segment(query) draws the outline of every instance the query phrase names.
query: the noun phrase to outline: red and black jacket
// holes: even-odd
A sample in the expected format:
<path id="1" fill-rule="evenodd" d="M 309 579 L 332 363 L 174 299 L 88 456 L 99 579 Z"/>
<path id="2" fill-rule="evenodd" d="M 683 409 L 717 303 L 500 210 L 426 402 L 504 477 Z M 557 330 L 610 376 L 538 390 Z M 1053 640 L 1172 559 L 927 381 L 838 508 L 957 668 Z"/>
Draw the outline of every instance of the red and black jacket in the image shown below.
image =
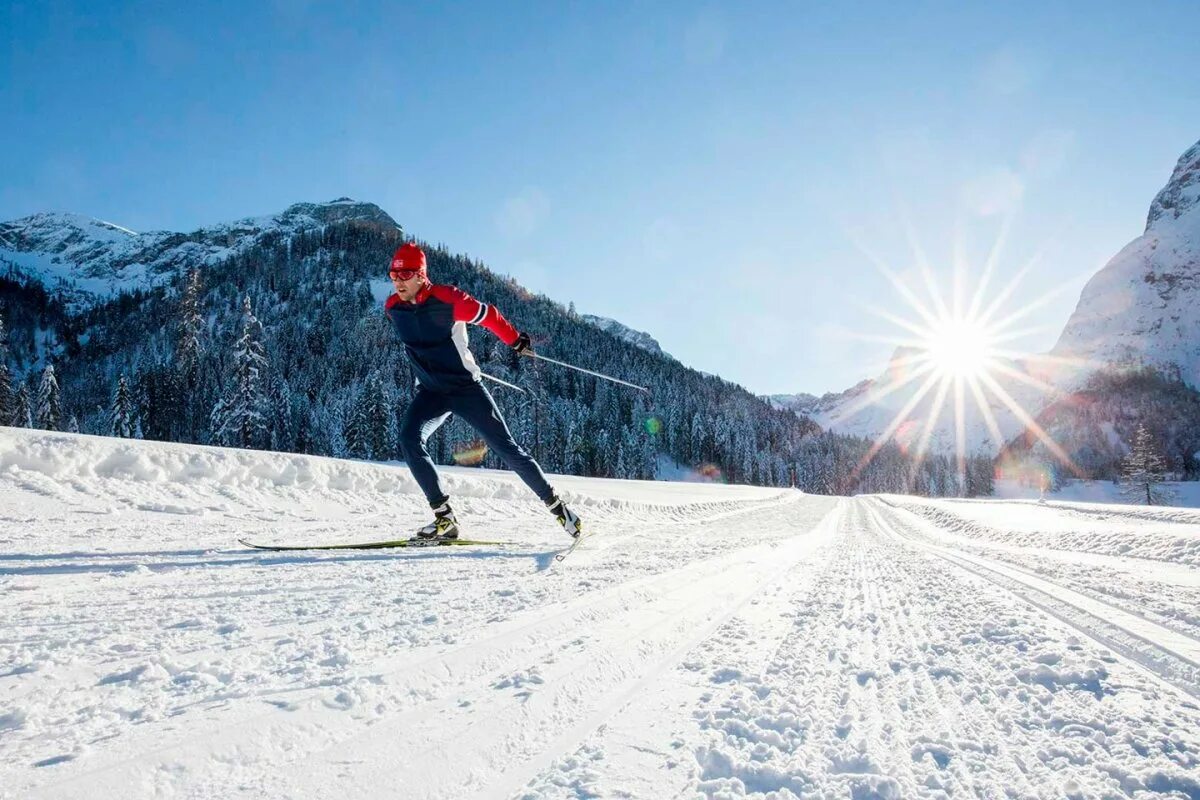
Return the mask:
<path id="1" fill-rule="evenodd" d="M 386 300 L 385 311 L 403 344 L 421 388 L 442 392 L 468 387 L 480 380 L 480 370 L 468 348 L 467 324 L 482 325 L 510 347 L 517 339 L 519 333 L 495 307 L 480 302 L 456 287 L 447 285 L 428 285 L 421 290 L 412 303 L 403 302 L 395 293 Z"/>

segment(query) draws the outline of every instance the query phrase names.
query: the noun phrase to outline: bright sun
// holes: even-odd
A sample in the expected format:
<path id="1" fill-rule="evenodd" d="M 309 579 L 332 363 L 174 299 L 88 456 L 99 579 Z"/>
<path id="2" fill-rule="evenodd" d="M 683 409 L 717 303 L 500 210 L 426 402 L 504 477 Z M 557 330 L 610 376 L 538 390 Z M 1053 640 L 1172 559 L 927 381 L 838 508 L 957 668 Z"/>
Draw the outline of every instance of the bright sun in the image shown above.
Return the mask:
<path id="1" fill-rule="evenodd" d="M 940 321 L 929 330 L 922 347 L 934 370 L 941 378 L 974 378 L 988 372 L 995 346 L 996 336 L 977 320 L 948 318 Z"/>
<path id="2" fill-rule="evenodd" d="M 1059 290 L 1046 293 L 1014 311 L 1002 311 L 1033 260 L 1015 272 L 1008 284 L 995 292 L 989 292 L 1007 228 L 1003 228 L 971 290 L 968 286 L 970 269 L 962 250 L 956 243 L 951 280 L 939 279 L 910 229 L 917 282 L 904 278 L 860 244 L 860 248 L 894 287 L 910 314 L 900 314 L 868 305 L 867 311 L 897 326 L 902 333 L 878 337 L 866 336 L 904 349 L 904 356 L 893 356 L 887 376 L 837 412 L 834 423 L 851 417 L 895 394 L 896 413 L 860 461 L 855 472 L 866 466 L 890 439 L 916 432 L 900 446 L 915 456 L 911 477 L 930 446 L 935 428 L 945 412 L 952 415 L 959 485 L 964 486 L 967 451 L 966 424 L 970 404 L 982 422 L 994 447 L 1007 441 L 992 410 L 997 404 L 1006 409 L 1017 422 L 1073 473 L 1082 474 L 1066 453 L 1005 386 L 1026 385 L 1050 396 L 1055 390 L 1028 369 L 1030 364 L 1046 369 L 1075 360 L 1014 350 L 1011 342 L 1037 329 L 1017 329 L 1014 324 L 1051 299 Z"/>

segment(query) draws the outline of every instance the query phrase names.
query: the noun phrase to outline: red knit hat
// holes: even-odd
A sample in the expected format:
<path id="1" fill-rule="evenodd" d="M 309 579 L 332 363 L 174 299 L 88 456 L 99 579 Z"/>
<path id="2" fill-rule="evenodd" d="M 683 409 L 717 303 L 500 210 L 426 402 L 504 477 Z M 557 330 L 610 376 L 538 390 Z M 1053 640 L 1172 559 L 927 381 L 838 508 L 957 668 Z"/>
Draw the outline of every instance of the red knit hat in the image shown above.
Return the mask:
<path id="1" fill-rule="evenodd" d="M 420 247 L 412 243 L 405 243 L 396 250 L 392 258 L 389 271 L 407 270 L 418 271 L 425 275 L 427 265 L 425 253 Z"/>

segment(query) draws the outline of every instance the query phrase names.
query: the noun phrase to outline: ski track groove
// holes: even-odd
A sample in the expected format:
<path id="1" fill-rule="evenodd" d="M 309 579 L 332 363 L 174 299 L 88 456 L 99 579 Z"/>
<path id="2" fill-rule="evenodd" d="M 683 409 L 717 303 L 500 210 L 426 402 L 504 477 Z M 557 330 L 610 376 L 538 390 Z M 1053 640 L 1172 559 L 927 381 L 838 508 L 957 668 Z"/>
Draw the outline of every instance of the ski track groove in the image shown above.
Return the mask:
<path id="1" fill-rule="evenodd" d="M 582 651 L 574 660 L 558 665 L 551 674 L 542 677 L 535 694 L 528 699 L 531 704 L 569 682 L 588 687 L 581 695 L 560 688 L 552 699 L 556 706 L 567 700 L 582 701 L 582 706 L 566 712 L 556 709 L 555 720 L 565 712 L 573 721 L 581 712 L 587 715 L 564 731 L 551 732 L 549 741 L 539 740 L 533 753 L 526 749 L 517 751 L 517 767 L 489 777 L 484 784 L 473 789 L 479 797 L 500 797 L 520 791 L 565 750 L 573 750 L 596 728 L 627 704 L 641 688 L 653 681 L 726 622 L 764 588 L 756 584 L 732 604 L 714 601 L 711 595 L 721 595 L 708 589 L 730 581 L 730 565 L 724 559 L 709 575 L 688 577 L 667 593 L 635 609 L 627 609 L 622 617 L 633 618 L 643 615 L 649 605 L 666 605 L 666 612 L 648 624 L 610 640 L 599 657 L 589 650 Z M 473 733 L 474 722 L 464 720 L 464 726 L 448 733 L 443 726 L 436 732 L 441 739 L 413 756 L 412 761 L 421 766 L 426 762 L 420 752 L 438 753 L 459 745 Z M 699 633 L 688 633 L 683 641 L 660 653 L 645 641 L 670 638 L 659 632 L 680 629 L 682 619 L 702 621 L 690 623 L 700 627 Z M 599 702 L 594 702 L 596 682 L 579 680 L 579 665 L 606 678 L 604 667 L 616 668 L 606 677 L 615 677 Z M 443 784 L 443 791 L 413 795 L 423 797 L 461 797 L 468 786 Z M 627 643 L 642 643 L 636 650 L 641 659 L 630 665 L 614 654 L 627 652 Z M 783 568 L 774 567 L 768 586 L 789 570 L 807 549 L 802 549 L 801 555 L 790 558 Z M 383 724 L 387 727 L 402 725 L 409 730 L 416 720 L 410 716 Z M 464 749 L 464 753 L 474 757 L 491 744 L 485 741 Z M 522 721 L 519 742 L 525 744 L 528 737 L 528 720 Z M 335 746 L 332 750 L 346 749 L 360 734 Z M 450 709 L 429 707 L 423 716 Z M 716 622 L 712 621 L 713 608 L 729 609 L 717 612 Z M 709 606 L 697 606 L 697 601 L 707 599 Z M 671 599 L 677 594 L 691 602 Z M 502 760 L 511 760 L 513 753 L 507 752 Z M 485 759 L 485 769 L 496 762 Z M 752 572 L 743 564 L 740 571 Z"/>
<path id="2" fill-rule="evenodd" d="M 1200 662 L 1114 620 L 1102 618 L 1064 598 L 1031 585 L 1028 580 L 1008 575 L 987 563 L 995 560 L 975 553 L 968 559 L 954 553 L 952 548 L 929 544 L 917 536 L 907 535 L 884 519 L 877 510 L 873 510 L 878 525 L 909 546 L 921 549 L 1010 592 L 1031 605 L 1052 616 L 1102 645 L 1111 649 L 1149 674 L 1200 701 Z M 1138 617 L 1151 625 L 1190 642 L 1200 648 L 1200 640 L 1188 634 L 1165 627 L 1143 614 L 1127 610 L 1087 592 L 1081 592 L 1044 576 L 1030 576 L 1059 589 L 1084 595 L 1096 603 Z M 1027 571 L 1013 565 L 1005 565 L 1009 570 L 1028 575 Z"/>
<path id="3" fill-rule="evenodd" d="M 1047 570 L 1037 562 L 1029 564 L 1019 560 L 1019 556 L 1034 557 L 1040 554 L 1032 547 L 1014 545 L 1003 549 L 986 540 L 954 534 L 948 540 L 933 540 L 913 527 L 912 532 L 923 542 L 946 547 L 989 560 L 996 561 L 1062 586 L 1080 594 L 1151 622 L 1174 630 L 1193 639 L 1200 639 L 1200 613 L 1195 620 L 1182 619 L 1167 612 L 1179 610 L 1170 606 L 1164 611 L 1139 607 L 1130 603 L 1154 598 L 1120 593 L 1122 587 L 1085 582 L 1080 574 L 1068 574 Z M 876 497 L 879 503 L 894 511 L 910 516 L 920 525 L 935 525 L 936 523 L 916 513 L 908 506 L 883 497 Z M 1156 565 L 1177 563 L 1172 561 L 1130 554 L 1088 553 L 1094 556 L 1106 559 L 1124 559 Z M 1155 579 L 1118 573 L 1122 577 L 1146 586 Z M 1061 560 L 1054 564 L 1060 569 L 1071 567 L 1071 561 Z M 1053 549 L 1059 558 L 1077 551 Z M 1177 586 L 1167 586 L 1162 589 L 1178 595 L 1181 588 Z M 1101 515 L 1105 519 L 1121 515 L 1114 512 Z M 1200 598 L 1200 591 L 1187 594 L 1188 598 Z M 1181 522 L 1177 521 L 1169 524 L 1194 525 L 1193 521 Z"/>
<path id="4" fill-rule="evenodd" d="M 715 506 L 720 510 L 694 518 L 689 515 L 688 505 L 672 509 L 680 518 L 661 523 L 665 529 L 687 528 L 690 538 L 704 538 L 691 528 L 705 526 L 747 513 L 785 507 L 800 500 L 794 493 L 782 492 L 776 497 L 763 500 L 737 502 L 738 507 L 730 509 L 726 503 L 696 504 L 706 511 Z M 317 636 L 332 632 L 328 620 L 317 617 L 309 621 L 284 620 L 274 623 L 263 623 L 254 626 L 257 639 L 286 635 L 293 638 L 297 632 L 314 631 Z M 250 641 L 240 645 L 186 649 L 172 647 L 173 657 L 199 663 L 230 659 L 260 647 L 259 641 Z M 275 590 L 263 590 L 263 596 L 276 592 L 294 596 L 298 591 L 307 597 L 335 592 L 327 602 L 333 606 L 355 594 L 342 583 L 323 581 L 300 588 L 292 585 Z M 90 671 L 93 684 L 106 675 L 133 669 L 146 661 L 144 653 L 125 658 L 115 657 L 100 663 Z M 631 533 L 611 535 L 607 533 L 593 536 L 586 548 L 571 556 L 575 562 L 586 552 L 595 555 L 611 549 L 611 545 L 640 536 L 630 525 Z M 322 679 L 315 685 L 282 688 L 275 692 L 239 692 L 219 693 L 196 702 L 201 703 L 322 688 L 328 684 Z M 228 552 L 239 557 L 236 562 L 255 565 L 264 559 L 301 560 L 309 557 L 234 551 Z M 98 622 L 84 622 L 74 619 L 60 622 L 15 623 L 43 630 L 56 627 L 73 628 Z M 315 559 L 319 561 L 334 562 L 347 559 L 355 560 L 387 561 L 390 555 L 370 553 L 358 558 L 343 553 Z M 191 605 L 205 598 L 224 600 L 246 593 L 222 594 L 214 592 L 207 595 L 179 595 L 175 599 Z M 422 552 L 414 555 L 432 559 L 457 556 L 467 558 L 469 554 Z M 88 602 L 88 610 L 101 612 L 93 616 L 108 624 L 110 620 L 102 611 L 107 605 Z M 36 684 L 11 697 L 20 700 L 39 690 Z M 633 580 L 639 583 L 654 582 L 657 574 L 647 574 Z M 28 645 L 38 639 L 19 637 L 12 642 Z M 124 618 L 130 623 L 144 619 L 139 615 Z M 195 705 L 190 703 L 171 709 L 175 711 Z M 373 519 L 384 515 L 377 512 L 365 516 Z M 353 624 L 354 618 L 344 618 L 343 625 Z M 400 554 L 401 558 L 413 558 L 414 554 Z M 154 598 L 161 603 L 173 598 Z M 177 616 L 185 612 L 174 608 Z M 620 523 L 618 530 L 628 526 Z M 180 569 L 197 564 L 185 564 Z"/>
<path id="5" fill-rule="evenodd" d="M 776 663 L 699 712 L 699 725 L 710 738 L 695 751 L 699 769 L 695 792 L 713 799 L 780 792 L 782 796 L 891 798 L 1125 796 L 1157 786 L 1187 793 L 1198 747 L 1187 727 L 1200 719 L 1194 703 L 1165 713 L 1178 693 L 1137 669 L 1109 677 L 1101 668 L 1094 692 L 1073 675 L 1104 660 L 1104 650 L 1056 639 L 1039 613 L 1001 587 L 965 570 L 946 569 L 942 559 L 893 538 L 875 524 L 867 499 L 854 499 L 835 555 L 812 594 L 814 606 L 797 617 L 795 628 L 777 652 Z M 1063 671 L 1045 689 L 1036 666 L 1059 663 Z M 1123 694 L 1124 702 L 1100 703 L 1099 692 Z"/>
<path id="6" fill-rule="evenodd" d="M 656 666 L 636 680 L 633 685 L 619 691 L 617 698 L 604 704 L 601 710 L 559 737 L 534 760 L 521 769 L 520 778 L 507 780 L 499 786 L 490 786 L 477 797 L 545 798 L 554 786 L 552 780 L 559 775 L 550 769 L 554 763 L 577 757 L 610 725 L 614 717 L 627 710 L 636 693 L 649 694 L 644 700 L 651 700 L 657 694 L 644 691 L 653 684 L 663 682 L 669 672 L 693 671 L 683 662 L 687 656 L 715 639 L 724 642 L 730 638 L 739 639 L 740 643 L 734 646 L 722 645 L 722 663 L 728 666 L 731 653 L 738 654 L 742 666 L 744 661 L 769 662 L 773 660 L 787 633 L 786 628 L 776 636 L 761 636 L 757 628 L 753 636 L 729 637 L 730 630 L 762 596 L 782 592 L 790 605 L 797 595 L 811 590 L 811 585 L 801 578 L 788 592 L 782 584 L 800 567 L 810 568 L 814 563 L 822 563 L 829 558 L 829 539 L 844 509 L 840 501 L 808 532 L 798 531 L 800 535 L 812 537 L 811 548 L 777 569 L 754 589 L 743 595 L 733 608 L 705 626 L 703 630 L 659 660 Z M 767 653 L 756 656 L 745 654 L 746 650 L 761 651 L 765 642 Z M 677 674 L 670 683 L 675 684 L 680 680 Z M 616 796 L 627 796 L 618 791 Z"/>
<path id="7" fill-rule="evenodd" d="M 468 660 L 483 661 L 489 643 L 506 642 L 529 637 L 529 633 L 544 629 L 552 622 L 564 621 L 564 629 L 554 640 L 532 639 L 533 644 L 525 647 L 544 647 L 577 638 L 576 628 L 597 624 L 596 593 L 591 593 L 560 608 L 548 617 L 544 615 L 515 629 L 453 647 L 447 651 L 414 659 L 407 657 L 380 672 L 377 661 L 367 675 L 358 675 L 386 684 L 391 679 L 471 651 Z M 724 579 L 727 566 L 724 562 L 727 553 L 697 559 L 681 567 L 663 572 L 642 574 L 610 589 L 600 591 L 610 605 L 608 616 L 631 613 L 630 609 L 661 601 L 660 595 L 665 585 L 671 585 L 670 575 L 674 575 L 680 591 L 686 591 L 696 580 L 690 573 L 702 570 L 710 581 Z M 320 686 L 316 687 L 292 687 L 276 692 L 248 692 L 227 697 L 213 696 L 197 701 L 197 705 L 214 705 L 225 699 L 266 698 L 275 694 L 298 693 L 310 695 L 310 705 L 316 703 L 315 697 L 338 687 Z M 136 759 L 125 759 L 69 778 L 61 785 L 44 787 L 47 791 L 64 789 L 83 781 L 94 783 L 105 774 L 135 765 Z M 440 692 L 417 698 L 417 705 L 399 709 L 406 712 L 433 713 L 437 703 L 456 690 L 455 686 L 442 686 Z M 189 727 L 188 744 L 193 745 L 199 740 L 220 741 L 227 734 L 220 722 L 207 734 L 197 734 L 193 726 Z M 239 730 L 258 723 L 270 727 L 277 718 L 273 709 L 238 721 Z M 492 654 L 497 664 L 513 662 L 514 653 L 501 650 Z M 480 669 L 460 676 L 464 680 L 472 679 L 493 666 L 489 662 L 482 662 Z M 183 746 L 167 745 L 150 750 L 153 755 L 165 757 L 172 750 Z M 409 699 L 427 691 L 409 686 Z M 673 624 L 671 617 L 655 623 L 650 628 Z M 780 507 L 777 513 L 786 512 L 789 502 L 773 504 Z M 755 545 L 735 550 L 742 553 L 765 546 Z M 704 530 L 692 532 L 692 538 L 704 537 Z M 781 540 L 773 540 L 767 547 L 776 547 Z M 352 677 L 338 683 L 350 683 Z M 148 754 L 143 752 L 137 758 L 143 758 Z M 625 638 L 637 637 L 636 632 Z"/>
<path id="8" fill-rule="evenodd" d="M 416 645 L 394 609 L 386 615 L 408 642 L 397 655 L 368 638 L 368 659 L 340 667 L 326 679 L 314 667 L 300 684 L 214 692 L 168 708 L 172 714 L 194 707 L 194 715 L 101 727 L 95 752 L 74 765 L 16 771 L 0 797 L 152 796 L 307 796 L 498 797 L 699 796 L 722 800 L 743 794 L 816 797 L 1115 797 L 1170 792 L 1198 799 L 1199 711 L 1195 663 L 1148 637 L 1070 603 L 1069 592 L 1200 643 L 1130 607 L 974 549 L 934 544 L 909 517 L 923 519 L 880 498 L 843 499 L 814 525 L 795 522 L 811 501 L 783 493 L 697 519 L 658 520 L 654 530 L 681 529 L 673 547 L 642 547 L 647 521 L 615 513 L 602 546 L 579 551 L 568 566 L 526 576 L 536 588 L 508 600 L 490 601 L 453 644 Z M 178 658 L 254 654 L 270 636 L 315 637 L 309 650 L 355 633 L 357 614 L 324 619 L 252 623 L 254 643 L 172 652 Z M 507 563 L 488 569 L 446 562 L 421 579 L 476 601 L 512 585 Z M 373 590 L 378 573 L 355 561 L 298 591 L 322 597 L 315 611 Z M 653 794 L 606 788 L 598 773 L 619 749 L 643 754 Z M 56 625 L 87 625 L 92 659 L 105 643 L 106 605 L 84 622 L 58 620 Z M 430 607 L 421 585 L 404 589 L 414 615 Z M 670 728 L 690 750 L 652 748 Z M 103 661 L 110 670 L 145 663 L 145 653 Z M 1039 663 L 1057 665 L 1049 686 L 1028 671 Z M 646 706 L 666 714 L 665 725 L 646 729 Z M 740 529 L 767 532 L 748 546 L 735 540 Z M 759 517 L 734 526 L 720 523 L 751 511 Z M 200 597 L 179 592 L 171 610 Z M 267 652 L 258 668 L 270 674 L 276 663 Z M 1096 666 L 1100 678 L 1070 677 Z M 87 683 L 87 672 L 74 671 L 68 681 Z M 71 725 L 69 706 L 55 724 Z"/>

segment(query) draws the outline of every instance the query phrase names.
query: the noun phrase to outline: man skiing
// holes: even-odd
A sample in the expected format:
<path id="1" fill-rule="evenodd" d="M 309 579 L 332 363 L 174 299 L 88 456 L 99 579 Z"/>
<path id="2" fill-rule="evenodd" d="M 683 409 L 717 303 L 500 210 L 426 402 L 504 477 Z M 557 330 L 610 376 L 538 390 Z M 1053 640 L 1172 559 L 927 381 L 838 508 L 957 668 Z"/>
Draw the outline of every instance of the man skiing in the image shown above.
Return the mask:
<path id="1" fill-rule="evenodd" d="M 532 350 L 529 335 L 518 332 L 496 307 L 481 303 L 455 286 L 433 284 L 428 280 L 426 255 L 419 246 L 409 242 L 395 250 L 388 273 L 396 292 L 386 300 L 385 309 L 404 347 L 417 379 L 417 389 L 400 429 L 400 444 L 409 467 L 434 512 L 434 520 L 417 531 L 416 539 L 458 538 L 459 527 L 426 446 L 427 440 L 453 412 L 474 427 L 488 446 L 538 495 L 568 534 L 577 539 L 582 530 L 581 520 L 557 496 L 538 464 L 514 440 L 494 400 L 480 382 L 481 373 L 467 345 L 466 324 L 482 325 L 520 354 Z"/>

